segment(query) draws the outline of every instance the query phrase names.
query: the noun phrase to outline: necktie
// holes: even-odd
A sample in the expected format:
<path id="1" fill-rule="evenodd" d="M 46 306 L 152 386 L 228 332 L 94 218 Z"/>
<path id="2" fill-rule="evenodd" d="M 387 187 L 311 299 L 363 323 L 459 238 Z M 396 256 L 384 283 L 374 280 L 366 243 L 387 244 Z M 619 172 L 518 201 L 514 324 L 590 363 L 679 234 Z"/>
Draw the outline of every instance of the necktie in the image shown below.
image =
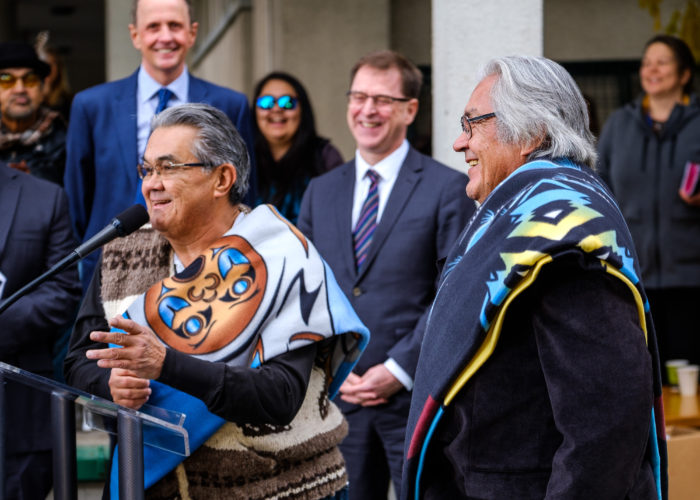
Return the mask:
<path id="1" fill-rule="evenodd" d="M 373 234 L 376 228 L 379 196 L 378 195 L 378 182 L 380 178 L 376 171 L 369 169 L 365 175 L 370 179 L 370 186 L 368 194 L 363 204 L 358 221 L 353 232 L 354 246 L 357 269 L 359 270 L 366 259 Z"/>
<path id="2" fill-rule="evenodd" d="M 174 95 L 173 92 L 166 88 L 162 88 L 157 91 L 158 99 L 158 104 L 155 111 L 155 116 L 161 112 L 165 109 L 170 98 Z"/>

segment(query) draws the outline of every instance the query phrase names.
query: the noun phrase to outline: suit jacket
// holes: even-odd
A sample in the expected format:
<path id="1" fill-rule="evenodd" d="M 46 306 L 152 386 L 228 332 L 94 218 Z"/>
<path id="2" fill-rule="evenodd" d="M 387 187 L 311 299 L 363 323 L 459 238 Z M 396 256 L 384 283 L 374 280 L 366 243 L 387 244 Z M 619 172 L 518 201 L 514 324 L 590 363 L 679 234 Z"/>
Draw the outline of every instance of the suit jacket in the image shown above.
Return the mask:
<path id="1" fill-rule="evenodd" d="M 390 356 L 412 377 L 415 372 L 423 329 L 416 326 L 433 298 L 438 272 L 437 260 L 443 259 L 474 211 L 474 204 L 465 194 L 466 176 L 410 148 L 393 188 L 373 237 L 366 262 L 360 272 L 356 272 L 351 223 L 355 177 L 355 161 L 351 161 L 322 176 L 312 179 L 303 198 L 298 223 L 299 229 L 311 240 L 332 269 L 340 286 L 371 333 L 370 343 L 354 369 L 360 375 L 372 366 L 385 362 Z M 408 400 L 408 393 L 404 390 L 397 393 Z M 351 406 L 341 402 L 340 406 L 347 411 Z"/>
<path id="2" fill-rule="evenodd" d="M 62 189 L 55 184 L 12 169 L 0 163 L 0 271 L 6 278 L 1 298 L 5 299 L 47 270 L 72 251 L 76 246 L 71 227 L 66 196 Z M 72 266 L 48 280 L 16 302 L 0 315 L 0 361 L 48 377 L 52 376 L 52 346 L 74 315 L 80 296 L 80 288 L 76 266 Z M 50 449 L 50 432 L 43 417 L 50 414 L 49 397 L 14 382 L 8 382 L 6 389 L 6 416 L 5 435 L 9 453 L 15 453 Z"/>
<path id="3" fill-rule="evenodd" d="M 95 86 L 77 94 L 72 103 L 70 123 L 67 138 L 67 154 L 64 184 L 70 205 L 70 211 L 77 237 L 82 241 L 87 240 L 110 222 L 112 218 L 134 203 L 139 183 L 136 167 L 137 157 L 137 71 L 127 78 Z M 223 111 L 231 120 L 245 141 L 252 159 L 253 144 L 250 114 L 246 98 L 243 94 L 205 81 L 190 75 L 188 101 L 207 103 Z M 95 252 L 83 261 L 82 275 L 83 287 L 87 288 L 99 254 Z M 255 195 L 255 172 L 251 171 L 251 196 Z"/>

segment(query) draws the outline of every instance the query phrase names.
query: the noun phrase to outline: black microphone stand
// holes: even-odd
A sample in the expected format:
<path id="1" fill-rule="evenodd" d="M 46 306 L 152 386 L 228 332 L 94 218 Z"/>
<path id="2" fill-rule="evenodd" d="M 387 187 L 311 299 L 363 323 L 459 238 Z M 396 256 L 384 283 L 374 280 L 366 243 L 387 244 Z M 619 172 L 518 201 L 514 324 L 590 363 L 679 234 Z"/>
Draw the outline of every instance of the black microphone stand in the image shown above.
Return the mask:
<path id="1" fill-rule="evenodd" d="M 63 270 L 78 261 L 81 257 L 75 250 L 73 252 L 53 266 L 53 267 L 35 279 L 24 286 L 9 297 L 0 304 L 0 314 L 25 294 L 32 290 L 45 281 L 53 275 Z"/>
<path id="2" fill-rule="evenodd" d="M 116 217 L 104 228 L 87 241 L 83 243 L 70 254 L 64 258 L 47 271 L 17 291 L 0 304 L 0 314 L 25 294 L 32 290 L 52 276 L 85 257 L 93 251 L 115 238 L 130 234 L 149 220 L 145 207 L 137 204 L 130 207 Z"/>

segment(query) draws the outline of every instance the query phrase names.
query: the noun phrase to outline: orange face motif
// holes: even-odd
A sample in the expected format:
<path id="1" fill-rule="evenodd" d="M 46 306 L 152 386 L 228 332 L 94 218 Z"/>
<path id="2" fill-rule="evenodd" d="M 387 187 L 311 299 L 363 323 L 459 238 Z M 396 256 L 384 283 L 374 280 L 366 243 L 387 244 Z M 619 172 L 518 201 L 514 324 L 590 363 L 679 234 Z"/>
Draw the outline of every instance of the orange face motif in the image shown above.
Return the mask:
<path id="1" fill-rule="evenodd" d="M 182 272 L 155 285 L 146 292 L 145 303 L 145 312 L 148 323 L 161 340 L 174 349 L 190 354 L 204 354 L 219 350 L 236 340 L 250 322 L 258 309 L 262 300 L 267 280 L 267 271 L 263 258 L 240 236 L 228 236 L 219 240 L 219 244 L 206 255 L 200 256 Z"/>

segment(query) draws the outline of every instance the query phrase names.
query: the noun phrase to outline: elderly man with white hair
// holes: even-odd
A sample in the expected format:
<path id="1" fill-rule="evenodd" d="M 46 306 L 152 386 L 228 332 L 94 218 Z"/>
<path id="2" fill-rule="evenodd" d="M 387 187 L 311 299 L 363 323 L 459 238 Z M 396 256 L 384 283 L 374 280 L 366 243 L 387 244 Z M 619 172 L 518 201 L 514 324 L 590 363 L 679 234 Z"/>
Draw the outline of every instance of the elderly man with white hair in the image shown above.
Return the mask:
<path id="1" fill-rule="evenodd" d="M 464 155 L 470 171 L 467 195 L 481 205 L 449 253 L 430 313 L 416 373 L 408 428 L 402 498 L 663 498 L 666 494 L 666 453 L 656 341 L 632 240 L 616 202 L 592 168 L 596 155 L 584 99 L 570 75 L 558 64 L 543 58 L 516 56 L 489 61 L 460 119 L 462 130 L 453 147 Z"/>

